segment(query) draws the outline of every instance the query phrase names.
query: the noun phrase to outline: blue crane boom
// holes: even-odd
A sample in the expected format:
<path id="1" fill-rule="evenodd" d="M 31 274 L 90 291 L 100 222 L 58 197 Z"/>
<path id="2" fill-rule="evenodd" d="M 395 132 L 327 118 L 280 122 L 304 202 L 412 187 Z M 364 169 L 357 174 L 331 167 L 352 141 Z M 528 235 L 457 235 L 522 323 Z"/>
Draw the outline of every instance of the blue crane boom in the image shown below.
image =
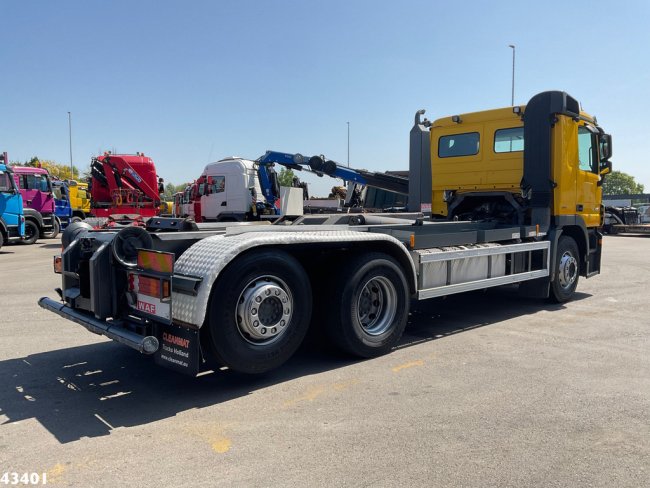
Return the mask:
<path id="1" fill-rule="evenodd" d="M 326 158 L 322 155 L 318 156 L 306 157 L 298 153 L 289 153 L 274 151 L 268 151 L 255 161 L 259 166 L 260 182 L 266 201 L 272 204 L 279 196 L 279 191 L 276 191 L 277 186 L 277 178 L 272 167 L 273 164 L 278 164 L 288 168 L 315 173 L 319 176 L 327 175 L 334 178 L 338 178 L 365 186 L 369 186 L 397 193 L 408 194 L 409 190 L 409 182 L 408 178 L 376 172 L 356 169 L 347 167 Z"/>

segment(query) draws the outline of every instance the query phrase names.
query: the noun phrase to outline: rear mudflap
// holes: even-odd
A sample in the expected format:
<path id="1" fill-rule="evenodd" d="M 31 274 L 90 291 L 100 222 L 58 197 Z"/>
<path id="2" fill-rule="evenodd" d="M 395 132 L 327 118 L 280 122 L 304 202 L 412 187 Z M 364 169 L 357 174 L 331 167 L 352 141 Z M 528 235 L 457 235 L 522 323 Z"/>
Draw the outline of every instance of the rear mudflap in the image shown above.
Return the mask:
<path id="1" fill-rule="evenodd" d="M 160 346 L 154 355 L 154 360 L 156 364 L 190 376 L 195 376 L 204 371 L 204 363 L 201 352 L 200 334 L 198 329 L 192 329 L 173 324 L 165 324 L 157 323 L 157 336 Z"/>

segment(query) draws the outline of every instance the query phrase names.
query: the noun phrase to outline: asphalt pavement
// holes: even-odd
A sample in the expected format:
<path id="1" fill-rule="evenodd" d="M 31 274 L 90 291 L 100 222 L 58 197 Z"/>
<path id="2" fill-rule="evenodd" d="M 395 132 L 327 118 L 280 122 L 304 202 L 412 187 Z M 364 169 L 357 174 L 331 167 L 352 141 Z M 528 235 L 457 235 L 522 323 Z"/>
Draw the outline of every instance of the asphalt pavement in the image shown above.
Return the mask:
<path id="1" fill-rule="evenodd" d="M 304 348 L 281 369 L 262 376 L 243 376 L 225 370 L 192 379 L 161 368 L 137 353 L 37 307 L 40 296 L 52 296 L 61 279 L 52 273 L 52 257 L 59 249 L 58 241 L 40 241 L 35 246 L 7 245 L 0 252 L 0 473 L 46 473 L 48 485 L 101 487 L 105 486 L 174 487 L 214 486 L 489 487 L 650 487 L 650 237 L 609 236 L 604 239 L 603 274 L 580 282 L 575 300 L 562 306 L 518 296 L 513 286 L 423 302 L 412 312 L 407 331 L 398 349 L 382 358 L 360 361 L 338 356 L 317 345 Z"/>

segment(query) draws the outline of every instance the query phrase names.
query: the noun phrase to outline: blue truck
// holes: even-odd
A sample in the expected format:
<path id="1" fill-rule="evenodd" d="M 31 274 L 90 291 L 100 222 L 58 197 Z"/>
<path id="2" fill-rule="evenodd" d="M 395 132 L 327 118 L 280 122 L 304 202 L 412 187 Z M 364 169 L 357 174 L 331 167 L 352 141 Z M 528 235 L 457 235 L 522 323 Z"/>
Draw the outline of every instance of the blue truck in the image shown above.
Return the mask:
<path id="1" fill-rule="evenodd" d="M 73 218 L 73 211 L 71 205 L 69 187 L 67 182 L 59 180 L 52 180 L 52 185 L 55 203 L 55 226 L 60 231 L 64 230 L 71 222 L 81 220 L 80 218 L 76 217 Z"/>
<path id="2" fill-rule="evenodd" d="M 15 239 L 22 239 L 25 234 L 25 222 L 23 210 L 23 201 L 22 196 L 15 183 L 12 170 L 8 165 L 8 157 L 5 151 L 0 156 L 0 248 L 5 243 Z"/>

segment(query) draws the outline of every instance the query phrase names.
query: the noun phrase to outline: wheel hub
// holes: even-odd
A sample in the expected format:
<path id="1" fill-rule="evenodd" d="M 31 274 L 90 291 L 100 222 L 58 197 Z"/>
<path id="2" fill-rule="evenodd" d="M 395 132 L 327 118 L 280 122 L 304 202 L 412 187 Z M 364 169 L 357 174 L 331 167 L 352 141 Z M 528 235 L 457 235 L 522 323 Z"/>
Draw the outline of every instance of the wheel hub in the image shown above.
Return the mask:
<path id="1" fill-rule="evenodd" d="M 569 252 L 565 252 L 562 256 L 560 260 L 559 267 L 559 282 L 562 288 L 566 289 L 570 287 L 576 280 L 578 272 L 578 265 L 577 261 L 573 255 Z"/>
<path id="2" fill-rule="evenodd" d="M 275 277 L 266 276 L 251 281 L 246 287 L 240 296 L 236 311 L 239 333 L 248 341 L 257 345 L 267 344 L 276 340 L 285 332 L 291 318 L 293 306 L 291 296 L 285 283 Z"/>
<path id="3" fill-rule="evenodd" d="M 389 280 L 384 277 L 377 277 L 368 281 L 363 287 L 359 296 L 357 304 L 357 320 L 366 333 L 373 336 L 379 335 L 385 332 L 390 327 L 396 313 L 397 295 L 394 285 Z"/>

